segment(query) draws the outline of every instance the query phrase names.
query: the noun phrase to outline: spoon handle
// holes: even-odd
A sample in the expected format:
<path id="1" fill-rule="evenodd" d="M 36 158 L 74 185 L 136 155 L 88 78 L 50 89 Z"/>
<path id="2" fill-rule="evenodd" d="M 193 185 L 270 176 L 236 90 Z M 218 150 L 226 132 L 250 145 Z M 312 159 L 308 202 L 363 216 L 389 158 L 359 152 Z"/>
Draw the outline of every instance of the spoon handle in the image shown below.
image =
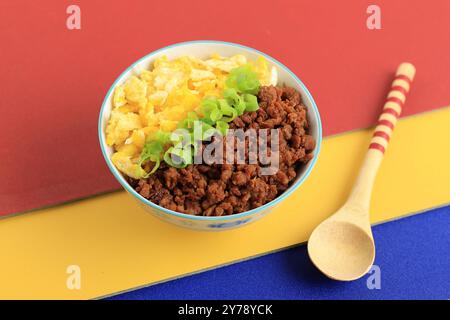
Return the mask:
<path id="1" fill-rule="evenodd" d="M 410 90 L 411 85 L 415 75 L 415 67 L 409 63 L 402 63 L 398 68 L 391 88 L 389 92 L 382 112 L 380 116 L 371 141 L 369 148 L 350 196 L 346 205 L 358 206 L 368 210 L 370 205 L 370 199 L 373 185 L 377 172 L 389 143 L 391 137 L 398 118 L 405 103 L 407 94 Z"/>

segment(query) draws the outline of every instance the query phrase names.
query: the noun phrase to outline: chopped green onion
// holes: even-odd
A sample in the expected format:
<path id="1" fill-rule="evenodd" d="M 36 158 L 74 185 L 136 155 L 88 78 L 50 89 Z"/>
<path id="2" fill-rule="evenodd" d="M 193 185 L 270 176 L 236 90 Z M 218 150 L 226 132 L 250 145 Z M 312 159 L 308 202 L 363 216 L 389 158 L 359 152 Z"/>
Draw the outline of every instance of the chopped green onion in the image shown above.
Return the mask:
<path id="1" fill-rule="evenodd" d="M 202 140 L 205 141 L 209 139 L 215 132 L 214 127 L 210 124 L 202 121 L 202 126 L 201 131 L 202 129 L 201 136 Z"/>
<path id="2" fill-rule="evenodd" d="M 165 152 L 164 157 L 163 156 L 165 162 L 169 165 L 178 168 L 183 168 L 187 166 L 188 165 L 193 163 L 191 146 L 181 146 L 181 144 L 177 144 L 176 146 L 172 147 L 171 147 Z M 175 162 L 174 160 L 175 157 Z"/>
<path id="3" fill-rule="evenodd" d="M 162 153 L 163 149 L 162 144 L 158 141 L 153 141 L 145 144 L 140 157 L 140 162 L 141 164 L 146 161 L 157 157 Z"/>
<path id="4" fill-rule="evenodd" d="M 229 126 L 229 124 L 227 122 L 223 121 L 218 121 L 216 124 L 216 128 L 221 134 L 221 135 L 225 136 L 227 133 Z"/>
<path id="5" fill-rule="evenodd" d="M 210 115 L 212 111 L 217 109 L 218 107 L 216 98 L 212 97 L 214 98 L 205 98 L 201 103 L 201 111 L 203 114 L 204 118 L 210 118 Z"/>
<path id="6" fill-rule="evenodd" d="M 235 88 L 238 92 L 245 93 L 256 94 L 259 90 L 260 85 L 257 74 L 252 70 L 251 66 L 247 65 L 242 66 L 232 70 L 227 80 L 226 81 L 226 85 L 230 88 Z"/>
<path id="7" fill-rule="evenodd" d="M 174 151 L 175 151 L 174 147 L 170 147 L 165 153 L 163 157 L 164 161 L 170 166 L 177 168 L 182 168 L 181 161 L 177 162 L 179 161 L 174 162 L 172 159 L 174 154 L 175 154 Z"/>
<path id="8" fill-rule="evenodd" d="M 151 161 L 155 163 L 153 168 L 150 173 L 149 173 L 144 177 L 148 177 L 151 174 L 155 172 L 158 168 L 160 164 L 160 158 L 163 151 L 163 146 L 160 141 L 152 141 L 145 144 L 140 156 L 139 166 L 143 167 L 142 166 L 143 162 Z"/>
<path id="9" fill-rule="evenodd" d="M 230 105 L 227 100 L 223 99 L 219 99 L 219 106 L 221 111 L 223 115 L 227 116 L 228 117 L 223 117 L 222 121 L 230 122 L 234 120 L 238 115 L 238 114 L 237 110 Z"/>
<path id="10" fill-rule="evenodd" d="M 245 103 L 245 111 L 254 111 L 258 110 L 259 106 L 257 101 L 257 97 L 255 95 L 251 94 L 244 94 L 243 96 Z"/>
<path id="11" fill-rule="evenodd" d="M 246 104 L 242 98 L 240 97 L 239 103 L 234 106 L 238 114 L 238 116 L 242 115 L 245 112 L 246 108 Z"/>
<path id="12" fill-rule="evenodd" d="M 231 105 L 235 105 L 240 99 L 240 97 L 237 92 L 236 89 L 232 88 L 225 88 L 223 92 L 223 98 L 230 102 Z"/>
<path id="13" fill-rule="evenodd" d="M 222 110 L 216 109 L 212 110 L 209 117 L 212 120 L 210 121 L 216 122 L 221 119 L 223 115 L 221 111 Z"/>

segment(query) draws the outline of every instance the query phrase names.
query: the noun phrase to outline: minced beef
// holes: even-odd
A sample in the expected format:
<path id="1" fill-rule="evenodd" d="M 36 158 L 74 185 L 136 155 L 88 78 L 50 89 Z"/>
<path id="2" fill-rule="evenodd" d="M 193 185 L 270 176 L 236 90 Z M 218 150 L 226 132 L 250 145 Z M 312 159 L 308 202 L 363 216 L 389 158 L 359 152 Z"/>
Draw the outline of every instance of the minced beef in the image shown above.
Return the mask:
<path id="1" fill-rule="evenodd" d="M 307 163 L 313 156 L 312 152 L 315 147 L 315 142 L 312 136 L 308 134 L 308 122 L 306 116 L 306 109 L 302 101 L 301 95 L 293 88 L 285 87 L 262 86 L 258 95 L 259 109 L 254 112 L 247 112 L 233 121 L 230 125 L 230 129 L 277 129 L 279 133 L 279 169 L 274 175 L 261 175 L 261 164 L 193 164 L 178 170 L 163 163 L 158 170 L 148 178 L 139 180 L 129 179 L 130 184 L 144 197 L 161 206 L 171 210 L 192 215 L 215 216 L 230 215 L 246 211 L 261 206 L 274 199 L 287 189 L 292 181 L 296 178 L 299 167 Z M 246 147 L 245 155 L 248 163 L 249 152 Z"/>

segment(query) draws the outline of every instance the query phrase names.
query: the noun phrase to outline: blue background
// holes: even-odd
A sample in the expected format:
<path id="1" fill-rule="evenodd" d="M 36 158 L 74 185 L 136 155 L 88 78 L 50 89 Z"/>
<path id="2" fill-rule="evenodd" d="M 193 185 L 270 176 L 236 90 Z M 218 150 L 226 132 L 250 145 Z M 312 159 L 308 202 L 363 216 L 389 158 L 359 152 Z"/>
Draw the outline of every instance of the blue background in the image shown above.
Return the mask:
<path id="1" fill-rule="evenodd" d="M 425 213 L 375 226 L 373 230 L 377 248 L 375 263 L 380 267 L 381 274 L 380 281 L 381 289 L 368 289 L 367 284 L 372 278 L 368 275 L 354 282 L 339 282 L 330 280 L 317 271 L 309 260 L 305 245 L 209 271 L 141 289 L 118 295 L 108 299 L 450 299 L 450 206 L 432 210 Z"/>

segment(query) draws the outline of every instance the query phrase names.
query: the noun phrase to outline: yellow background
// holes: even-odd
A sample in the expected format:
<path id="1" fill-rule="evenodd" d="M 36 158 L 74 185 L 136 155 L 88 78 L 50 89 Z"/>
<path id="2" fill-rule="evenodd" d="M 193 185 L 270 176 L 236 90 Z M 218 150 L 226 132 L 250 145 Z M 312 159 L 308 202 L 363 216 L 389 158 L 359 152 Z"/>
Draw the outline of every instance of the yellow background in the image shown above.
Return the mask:
<path id="1" fill-rule="evenodd" d="M 212 233 L 187 230 L 160 221 L 143 211 L 133 199 L 124 192 L 118 192 L 0 220 L 0 298 L 56 298 L 63 299 L 94 298 L 202 270 L 300 243 L 306 241 L 313 228 L 342 204 L 350 189 L 371 137 L 371 129 L 349 133 L 325 139 L 317 165 L 309 178 L 298 190 L 268 216 L 255 223 L 236 230 Z M 399 122 L 376 181 L 371 210 L 374 223 L 399 217 L 448 203 L 450 199 L 450 107 L 437 111 L 411 117 Z M 69 265 L 79 265 L 81 269 L 81 290 L 69 290 L 66 286 L 67 275 L 66 270 Z"/>

